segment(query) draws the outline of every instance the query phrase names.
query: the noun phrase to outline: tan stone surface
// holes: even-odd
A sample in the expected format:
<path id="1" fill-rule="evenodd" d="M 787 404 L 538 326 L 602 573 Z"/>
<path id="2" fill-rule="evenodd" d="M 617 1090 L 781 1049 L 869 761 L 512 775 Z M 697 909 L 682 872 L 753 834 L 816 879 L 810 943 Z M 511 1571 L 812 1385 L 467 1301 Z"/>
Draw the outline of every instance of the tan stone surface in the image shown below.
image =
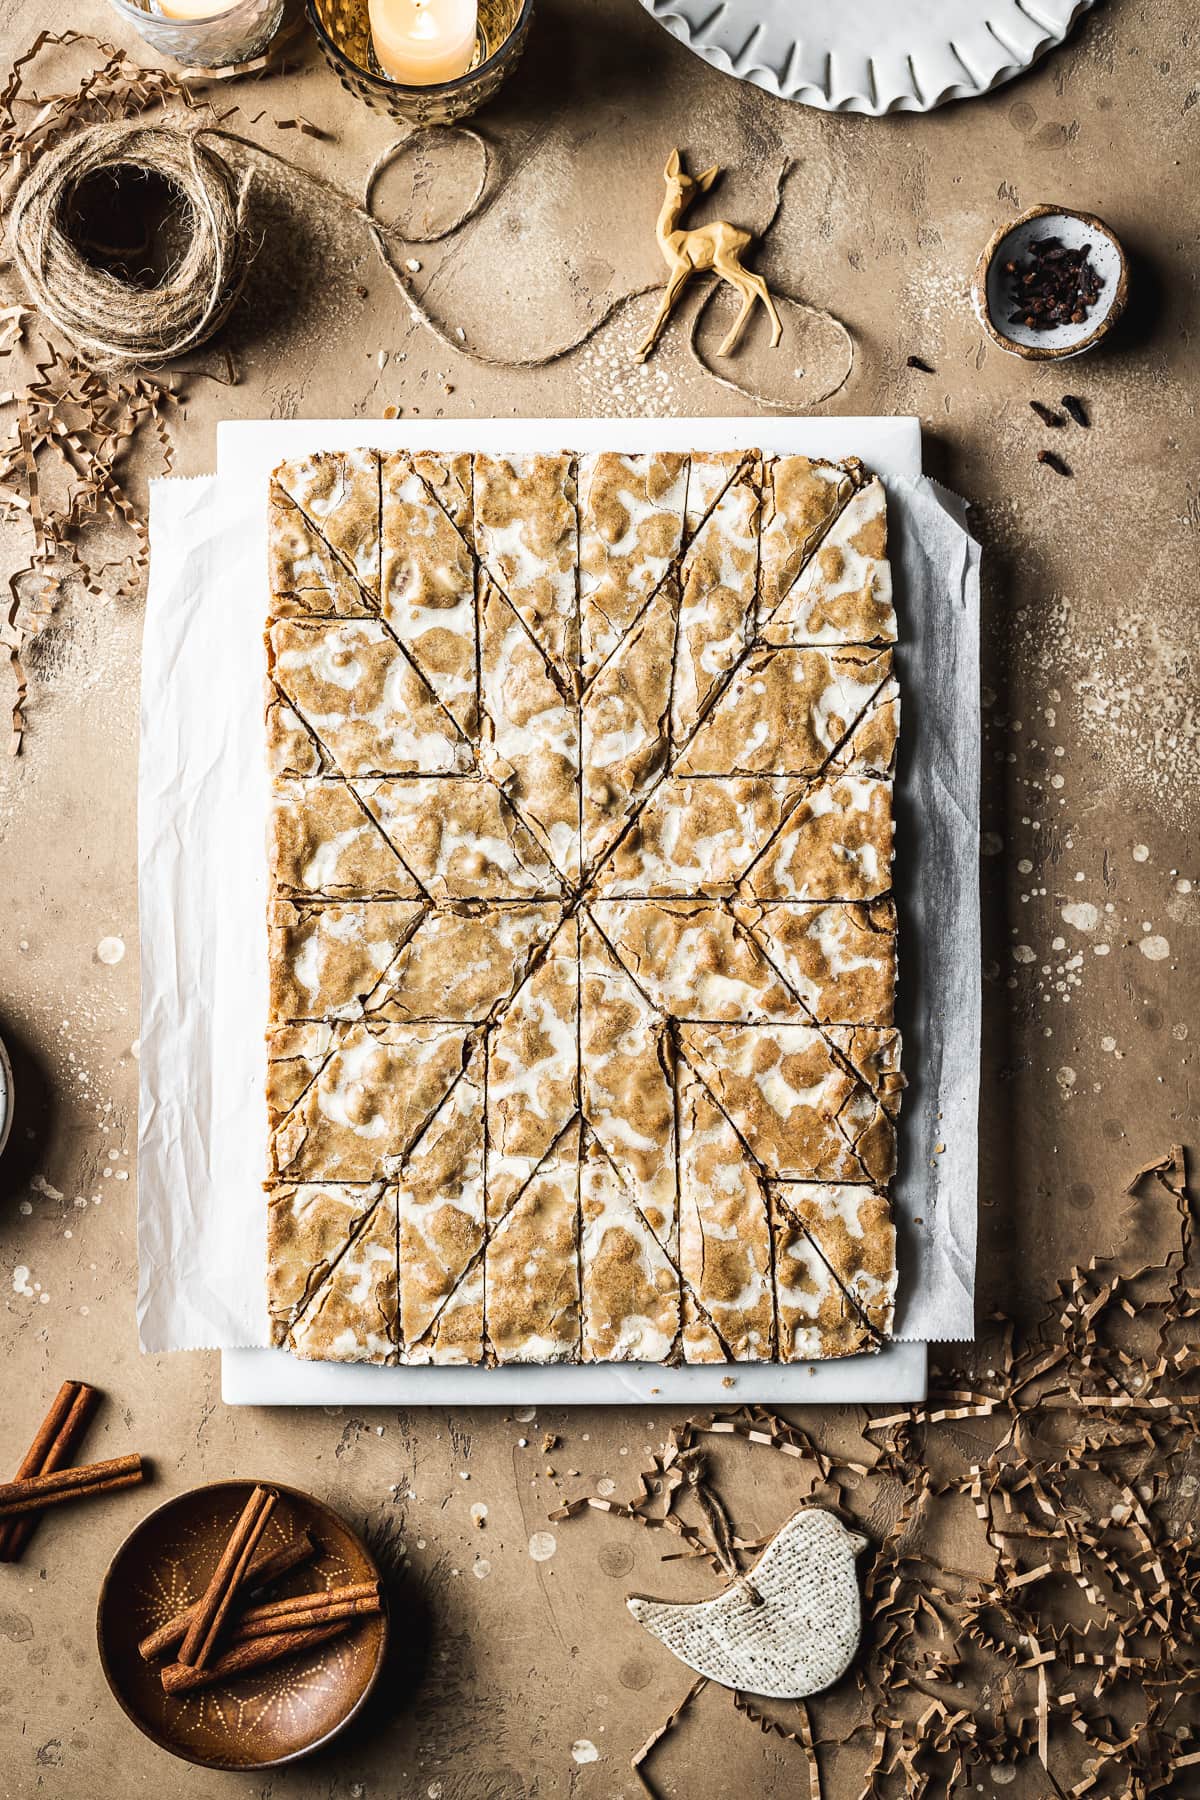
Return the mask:
<path id="1" fill-rule="evenodd" d="M 760 265 L 777 288 L 838 310 L 857 338 L 857 368 L 833 411 L 921 413 L 929 468 L 972 499 L 991 555 L 985 591 L 985 1068 L 979 1304 L 1031 1311 L 1075 1259 L 1138 1246 L 1145 1223 L 1119 1193 L 1137 1165 L 1193 1129 L 1200 745 L 1196 741 L 1194 334 L 1186 246 L 1195 236 L 1193 60 L 1177 12 L 1103 0 L 1066 47 L 1013 86 L 927 118 L 839 119 L 783 105 L 707 69 L 623 0 L 541 0 L 526 64 L 483 122 L 515 171 L 509 193 L 459 241 L 416 247 L 414 285 L 472 346 L 515 357 L 573 337 L 605 295 L 662 279 L 653 229 L 664 151 L 678 139 L 697 166 L 726 165 L 719 212 L 752 225 L 766 216 L 779 157 L 800 159 Z M 378 1707 L 339 1748 L 269 1780 L 273 1800 L 429 1800 L 634 1797 L 627 1759 L 686 1690 L 687 1676 L 624 1612 L 629 1588 L 689 1598 L 712 1591 L 712 1578 L 690 1561 L 662 1564 L 653 1534 L 597 1517 L 549 1527 L 548 1508 L 607 1477 L 623 1495 L 674 1417 L 663 1408 L 547 1415 L 225 1412 L 216 1356 L 139 1357 L 133 1318 L 137 1011 L 135 796 L 139 606 L 70 596 L 30 662 L 30 725 L 22 759 L 0 764 L 0 1027 L 16 1059 L 21 1111 L 0 1169 L 5 1371 L 0 1440 L 13 1467 L 60 1378 L 84 1375 L 112 1395 L 86 1444 L 90 1455 L 140 1448 L 156 1457 L 155 1484 L 46 1521 L 24 1565 L 0 1569 L 0 1755 L 5 1793 L 82 1800 L 110 1780 L 170 1799 L 264 1793 L 268 1784 L 176 1766 L 137 1735 L 109 1697 L 95 1655 L 91 1600 L 120 1537 L 161 1497 L 234 1471 L 306 1485 L 405 1554 L 395 1667 Z M 411 321 L 358 226 L 268 171 L 260 208 L 265 247 L 225 339 L 240 363 L 237 388 L 193 381 L 177 430 L 180 473 L 209 468 L 219 416 L 413 414 L 736 413 L 746 405 L 685 361 L 676 324 L 644 369 L 626 355 L 655 304 L 649 295 L 570 360 L 544 371 L 487 370 L 440 346 Z M 969 270 L 995 222 L 1045 196 L 1096 209 L 1138 249 L 1131 317 L 1109 352 L 1037 375 L 986 346 L 965 299 Z M 217 93 L 219 108 L 242 96 L 240 129 L 354 191 L 395 128 L 362 110 L 311 53 L 291 75 Z M 731 1719 L 727 1698 L 710 1690 L 653 1765 L 664 1792 L 711 1800 L 806 1791 L 794 1748 Z M 792 1511 L 796 1465 L 740 1446 L 720 1459 L 720 1486 L 741 1528 L 771 1530 Z M 453 143 L 418 154 L 419 199 L 398 173 L 383 188 L 392 217 L 446 218 L 474 179 L 474 150 Z M 1026 402 L 1083 394 L 1093 429 L 1045 434 Z M 0 44 L 6 66 L 47 19 L 29 0 L 3 11 Z M 790 351 L 760 348 L 761 318 L 748 331 L 744 367 L 785 381 Z M 856 1800 L 858 1762 L 847 1754 L 826 1770 L 826 1800 Z M 71 21 L 130 42 L 102 0 L 82 0 Z M 936 1124 L 908 1110 L 915 1153 L 936 1154 Z M 1033 460 L 1049 437 L 1076 473 L 1064 481 Z M 330 134 L 320 143 L 270 123 L 300 113 Z M 23 534 L 5 530 L 5 574 L 23 562 Z M 548 1561 L 530 1559 L 532 1533 L 555 1536 Z M 127 947 L 116 964 L 96 953 L 113 936 Z"/>

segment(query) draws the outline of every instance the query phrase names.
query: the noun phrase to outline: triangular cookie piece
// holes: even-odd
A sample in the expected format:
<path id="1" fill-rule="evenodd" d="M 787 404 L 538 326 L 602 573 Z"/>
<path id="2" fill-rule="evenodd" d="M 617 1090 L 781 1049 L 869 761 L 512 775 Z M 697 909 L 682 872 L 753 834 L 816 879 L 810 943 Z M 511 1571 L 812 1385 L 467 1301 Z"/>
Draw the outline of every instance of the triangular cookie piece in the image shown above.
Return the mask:
<path id="1" fill-rule="evenodd" d="M 580 931 L 580 1045 L 582 1108 L 588 1125 L 630 1189 L 633 1200 L 669 1254 L 675 1255 L 676 1223 L 673 1056 L 663 1017 L 656 1013 L 608 947 L 591 919 L 584 915 Z"/>
<path id="2" fill-rule="evenodd" d="M 372 997 L 368 1012 L 373 1018 L 400 1021 L 486 1022 L 508 1003 L 524 981 L 532 963 L 561 920 L 563 910 L 557 903 L 515 903 L 429 908 L 392 961 Z"/>
<path id="3" fill-rule="evenodd" d="M 561 875 L 572 884 L 579 875 L 579 720 L 576 706 L 566 702 L 545 661 L 512 605 L 485 577 L 480 613 L 482 732 L 479 757 L 486 773 L 502 788 L 511 804 L 537 838 Z"/>
<path id="4" fill-rule="evenodd" d="M 573 915 L 564 920 L 545 954 L 505 1009 L 490 1035 L 487 1084 L 488 1102 L 487 1208 L 490 1222 L 498 1220 L 578 1111 L 578 995 L 579 991 L 578 924 Z"/>
<path id="5" fill-rule="evenodd" d="M 878 1349 L 880 1344 L 802 1225 L 779 1199 L 780 1188 L 771 1187 L 774 1272 L 778 1329 L 777 1359 L 785 1363 L 840 1358 Z"/>
<path id="6" fill-rule="evenodd" d="M 407 650 L 454 721 L 469 738 L 475 733 L 477 700 L 475 567 L 470 548 L 406 455 L 386 456 L 382 469 L 383 556 L 380 611 L 384 620 Z"/>
<path id="7" fill-rule="evenodd" d="M 901 1034 L 871 1026 L 850 1028 L 833 1026 L 826 1028 L 826 1038 L 856 1074 L 861 1084 L 838 1111 L 837 1123 L 869 1180 L 884 1185 L 896 1172 L 896 1126 L 905 1080 L 900 1068 Z"/>
<path id="8" fill-rule="evenodd" d="M 560 1139 L 555 1152 L 534 1172 L 489 1238 L 485 1254 L 485 1311 L 487 1338 L 498 1363 L 560 1363 L 580 1360 L 579 1168 L 580 1128 L 577 1121 Z"/>
<path id="9" fill-rule="evenodd" d="M 742 655 L 752 626 L 758 572 L 758 527 L 761 510 L 757 462 L 751 462 L 731 483 L 686 551 L 681 568 L 682 591 L 672 693 L 672 736 L 676 745 L 686 742 L 721 677 Z"/>
<path id="10" fill-rule="evenodd" d="M 669 753 L 671 671 L 679 600 L 678 582 L 672 577 L 665 581 L 632 629 L 586 691 L 582 704 L 583 846 L 585 864 L 593 866 L 607 853 L 629 817 L 663 774 Z"/>
<path id="11" fill-rule="evenodd" d="M 776 837 L 746 872 L 741 886 L 746 896 L 766 900 L 821 900 L 864 901 L 878 898 L 890 891 L 894 834 L 891 782 L 881 778 L 850 776 L 819 782 L 793 805 Z"/>
<path id="12" fill-rule="evenodd" d="M 686 1294 L 694 1304 L 684 1336 L 684 1352 L 687 1362 L 725 1360 L 725 1351 L 736 1360 L 764 1360 L 772 1355 L 774 1327 L 769 1221 L 764 1185 L 728 1120 L 690 1069 L 680 1069 L 679 1209 L 679 1261 Z M 723 1351 L 714 1357 L 714 1343 Z"/>
<path id="13" fill-rule="evenodd" d="M 274 1127 L 271 1143 L 273 1174 L 287 1180 L 369 1181 L 396 1174 L 417 1137 L 463 1069 L 468 1033 L 462 1026 L 338 1024 L 315 1028 L 328 1035 L 327 1052 L 300 1095 Z M 268 1035 L 268 1095 L 277 1101 L 296 1079 L 297 1049 L 304 1044 L 292 1026 Z M 283 1064 L 278 1082 L 274 1065 Z"/>
<path id="14" fill-rule="evenodd" d="M 377 599 L 380 591 L 380 470 L 378 453 L 369 449 L 319 453 L 277 466 L 273 480 L 299 506 L 329 548 L 367 594 Z"/>
<path id="15" fill-rule="evenodd" d="M 814 1241 L 837 1281 L 841 1284 L 873 1330 L 886 1337 L 891 1333 L 897 1282 L 895 1229 L 887 1195 L 869 1186 L 817 1184 L 780 1187 L 777 1195 Z"/>
<path id="16" fill-rule="evenodd" d="M 275 685 L 347 778 L 373 775 L 459 773 L 471 769 L 472 749 L 451 717 L 394 637 L 379 620 L 289 621 L 275 621 L 268 634 L 269 669 Z M 268 753 L 274 763 L 280 759 L 268 719 Z"/>
<path id="17" fill-rule="evenodd" d="M 589 1140 L 581 1166 L 582 1270 L 583 1329 L 582 1361 L 662 1361 L 670 1356 L 680 1329 L 680 1277 L 639 1210 L 632 1191 L 594 1140 Z"/>
<path id="18" fill-rule="evenodd" d="M 734 893 L 741 878 L 778 833 L 786 802 L 795 799 L 796 783 L 772 778 L 684 779 L 665 777 L 595 874 L 595 888 L 606 897 L 723 897 Z"/>
<path id="19" fill-rule="evenodd" d="M 595 900 L 589 909 L 628 972 L 653 1005 L 669 1016 L 688 1019 L 741 1021 L 775 1019 L 808 1022 L 808 1016 L 781 980 L 756 942 L 739 924 L 725 904 L 707 901 L 651 901 Z"/>
<path id="20" fill-rule="evenodd" d="M 578 626 L 576 593 L 577 509 L 573 459 L 568 455 L 525 454 L 505 456 L 477 455 L 474 460 L 474 523 L 477 553 L 491 576 L 516 609 L 558 675 L 566 693 L 575 692 L 578 663 Z"/>
<path id="21" fill-rule="evenodd" d="M 275 482 L 271 483 L 268 507 L 268 558 L 271 595 L 270 616 L 362 616 L 374 613 L 374 603 L 297 503 Z"/>
<path id="22" fill-rule="evenodd" d="M 267 1249 L 267 1281 L 272 1343 L 286 1344 L 291 1328 L 327 1280 L 334 1265 L 385 1191 L 382 1183 L 347 1185 L 326 1183 L 286 1184 L 268 1188 Z"/>
<path id="23" fill-rule="evenodd" d="M 734 913 L 761 945 L 790 988 L 819 1023 L 850 1024 L 868 1021 L 884 1026 L 892 1024 L 896 978 L 896 915 L 894 901 L 882 899 L 860 904 L 734 903 Z"/>
<path id="24" fill-rule="evenodd" d="M 335 769 L 331 759 L 315 739 L 294 708 L 274 683 L 268 683 L 265 715 L 268 767 L 273 778 L 286 780 L 335 774 Z"/>
<path id="25" fill-rule="evenodd" d="M 414 451 L 409 453 L 410 465 L 426 484 L 434 498 L 469 545 L 472 541 L 473 507 L 473 474 L 471 453 Z"/>
<path id="26" fill-rule="evenodd" d="M 890 568 L 886 556 L 886 500 L 882 482 L 873 477 L 853 496 L 825 536 L 781 604 L 764 626 L 762 634 L 771 643 L 851 643 L 894 642 L 897 635 Z"/>
<path id="27" fill-rule="evenodd" d="M 270 864 L 278 895 L 298 899 L 416 898 L 421 891 L 384 833 L 344 780 L 298 780 L 277 782 L 271 793 L 269 828 Z"/>
<path id="28" fill-rule="evenodd" d="M 857 1124 L 859 1108 L 875 1117 L 880 1106 L 868 1085 L 838 1058 L 824 1035 L 813 1027 L 781 1024 L 735 1026 L 684 1024 L 679 1029 L 681 1048 L 756 1159 L 770 1175 L 799 1180 L 860 1180 L 866 1178 L 853 1144 L 839 1127 L 839 1115 L 847 1108 Z"/>
<path id="29" fill-rule="evenodd" d="M 854 476 L 843 466 L 801 456 L 766 456 L 763 465 L 763 500 L 759 618 L 763 621 L 773 613 L 816 548 L 822 536 L 855 491 Z"/>
<path id="30" fill-rule="evenodd" d="M 401 1339 L 405 1363 L 477 1363 L 483 1358 L 483 1247 L 486 1231 L 484 1193 L 484 1053 L 482 1044 L 432 1119 L 403 1168 L 397 1186 Z"/>
<path id="31" fill-rule="evenodd" d="M 871 751 L 886 758 L 884 769 L 890 768 L 895 741 L 894 722 L 890 744 L 878 723 L 868 724 L 877 707 L 895 698 L 890 651 L 854 646 L 839 649 L 779 648 L 752 652 L 735 672 L 675 765 L 680 775 L 786 775 L 809 779 L 819 774 L 834 757 L 840 770 L 858 769 L 860 756 Z"/>
<path id="32" fill-rule="evenodd" d="M 358 1019 L 403 945 L 425 913 L 423 903 L 411 901 L 363 901 L 311 904 L 277 901 L 269 907 L 269 1017 L 271 1025 L 294 1019 Z"/>
<path id="33" fill-rule="evenodd" d="M 438 902 L 550 897 L 562 894 L 562 881 L 541 847 L 492 781 L 487 779 L 419 778 L 362 780 L 355 787 L 364 804 L 402 856 L 425 891 Z"/>
<path id="34" fill-rule="evenodd" d="M 388 1187 L 331 1269 L 326 1279 L 290 1329 L 287 1346 L 295 1355 L 309 1360 L 392 1364 L 397 1361 L 398 1308 L 395 1189 Z"/>
<path id="35" fill-rule="evenodd" d="M 622 640 L 644 604 L 665 577 L 682 544 L 689 461 L 683 453 L 651 452 L 626 455 L 614 452 L 592 452 L 579 458 L 580 525 L 579 574 L 582 675 L 588 682 Z"/>
<path id="36" fill-rule="evenodd" d="M 758 451 L 691 452 L 688 461 L 684 542 L 690 544 L 734 478 L 752 457 L 757 458 Z"/>

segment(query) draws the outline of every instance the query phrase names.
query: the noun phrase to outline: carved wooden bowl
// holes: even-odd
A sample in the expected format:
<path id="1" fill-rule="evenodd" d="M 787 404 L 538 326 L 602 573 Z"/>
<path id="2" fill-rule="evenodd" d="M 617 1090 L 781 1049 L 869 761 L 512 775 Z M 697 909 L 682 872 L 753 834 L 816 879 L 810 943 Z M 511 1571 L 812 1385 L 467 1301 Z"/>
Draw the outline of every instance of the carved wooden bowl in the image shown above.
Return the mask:
<path id="1" fill-rule="evenodd" d="M 96 1625 L 102 1666 L 115 1698 L 144 1735 L 175 1756 L 214 1769 L 262 1769 L 295 1760 L 325 1744 L 363 1708 L 383 1666 L 388 1632 L 386 1613 L 361 1619 L 347 1633 L 291 1658 L 248 1672 L 225 1683 L 175 1696 L 164 1695 L 160 1680 L 161 1663 L 144 1662 L 137 1647 L 142 1638 L 199 1597 L 254 1483 L 248 1479 L 206 1485 L 170 1500 L 143 1519 L 118 1550 L 103 1580 Z M 279 1548 L 306 1528 L 317 1542 L 319 1554 L 278 1581 L 271 1596 L 303 1592 L 329 1585 L 378 1579 L 379 1568 L 358 1535 L 324 1504 L 302 1492 L 270 1482 L 280 1497 L 258 1548 L 263 1552 Z"/>

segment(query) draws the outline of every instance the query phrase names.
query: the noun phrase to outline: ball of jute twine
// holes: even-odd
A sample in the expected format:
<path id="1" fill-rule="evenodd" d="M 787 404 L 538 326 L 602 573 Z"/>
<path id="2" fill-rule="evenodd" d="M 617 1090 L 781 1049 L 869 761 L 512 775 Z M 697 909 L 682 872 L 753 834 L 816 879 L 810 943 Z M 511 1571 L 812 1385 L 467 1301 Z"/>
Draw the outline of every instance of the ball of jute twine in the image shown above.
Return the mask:
<path id="1" fill-rule="evenodd" d="M 227 318 L 244 280 L 250 253 L 244 222 L 249 177 L 237 175 L 223 158 L 202 141 L 205 133 L 123 121 L 98 124 L 74 135 L 36 160 L 14 196 L 8 225 L 12 254 L 37 309 L 74 344 L 83 360 L 100 371 L 163 364 L 205 342 Z M 65 227 L 73 200 L 86 180 L 100 172 L 132 169 L 156 176 L 180 195 L 179 232 L 186 239 L 157 286 L 133 285 L 85 258 Z"/>

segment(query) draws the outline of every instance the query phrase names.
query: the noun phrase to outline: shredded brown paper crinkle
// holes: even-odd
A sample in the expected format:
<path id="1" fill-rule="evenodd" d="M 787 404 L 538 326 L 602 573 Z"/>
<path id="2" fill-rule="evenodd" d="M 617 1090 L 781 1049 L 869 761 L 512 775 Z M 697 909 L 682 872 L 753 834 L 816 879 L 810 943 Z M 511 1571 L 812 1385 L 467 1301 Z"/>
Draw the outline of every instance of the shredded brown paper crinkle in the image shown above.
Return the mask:
<path id="1" fill-rule="evenodd" d="M 625 1502 L 588 1496 L 571 1500 L 550 1517 L 565 1520 L 589 1509 L 682 1539 L 683 1551 L 725 1574 L 743 1549 L 697 1449 L 705 1438 L 732 1436 L 798 1460 L 809 1480 L 806 1495 L 872 1538 L 865 1558 L 863 1649 L 854 1670 L 829 1695 L 761 1711 L 752 1698 L 734 1693 L 734 1710 L 797 1747 L 795 1793 L 822 1800 L 821 1752 L 862 1750 L 860 1800 L 990 1791 L 995 1769 L 1026 1782 L 1014 1790 L 1060 1800 L 1145 1800 L 1200 1792 L 1200 1284 L 1185 1153 L 1179 1146 L 1137 1171 L 1129 1192 L 1169 1200 L 1177 1215 L 1176 1245 L 1161 1260 L 1129 1271 L 1093 1261 L 1072 1271 L 1031 1330 L 991 1320 L 968 1368 L 938 1370 L 926 1405 L 867 1417 L 860 1428 L 861 1457 L 827 1450 L 800 1426 L 754 1405 L 688 1419 Z M 645 1793 L 655 1795 L 646 1767 L 704 1684 L 698 1682 L 638 1752 L 631 1766 Z M 964 1506 L 976 1522 L 970 1558 L 962 1556 Z M 966 1570 L 945 1558 L 948 1530 Z"/>

